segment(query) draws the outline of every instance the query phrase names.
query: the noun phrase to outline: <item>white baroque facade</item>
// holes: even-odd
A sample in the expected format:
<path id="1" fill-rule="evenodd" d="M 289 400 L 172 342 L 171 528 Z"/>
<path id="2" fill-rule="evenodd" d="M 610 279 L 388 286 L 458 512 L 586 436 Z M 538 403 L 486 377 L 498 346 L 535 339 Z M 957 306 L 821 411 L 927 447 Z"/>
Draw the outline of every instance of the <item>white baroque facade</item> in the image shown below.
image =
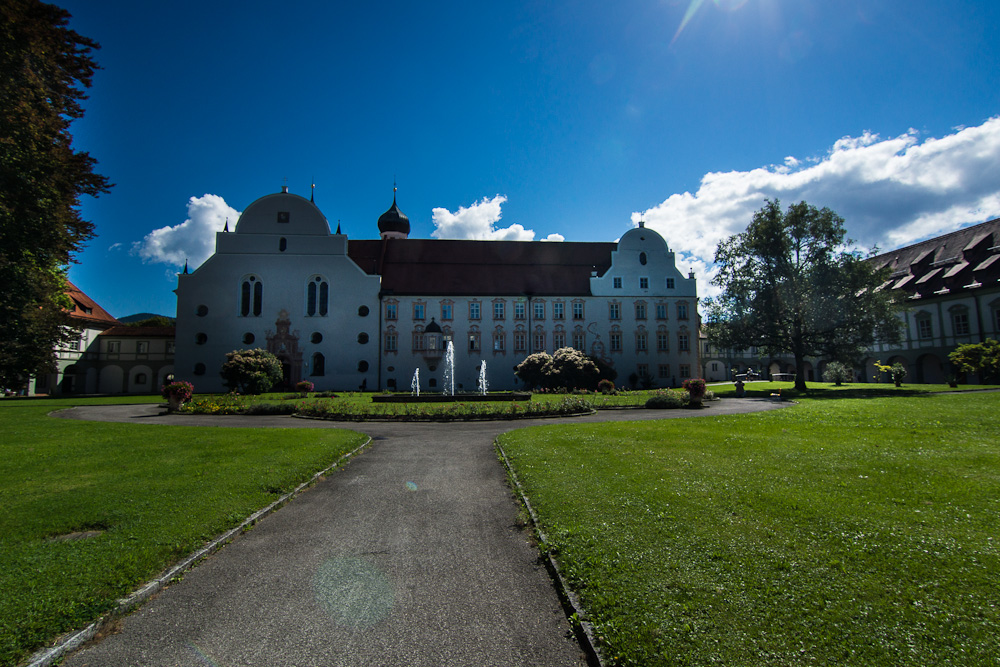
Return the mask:
<path id="1" fill-rule="evenodd" d="M 507 390 L 521 387 L 512 369 L 529 354 L 572 346 L 609 363 L 618 373 L 617 385 L 647 382 L 667 387 L 699 374 L 696 280 L 677 271 L 673 253 L 659 234 L 642 226 L 627 231 L 617 243 L 558 243 L 409 239 L 409 219 L 394 205 L 378 219 L 380 239 L 352 240 L 331 230 L 325 217 L 311 201 L 284 191 L 259 198 L 244 211 L 234 231 L 217 233 L 216 252 L 193 272 L 179 275 L 177 294 L 176 378 L 191 380 L 199 392 L 225 390 L 218 372 L 229 351 L 259 347 L 271 350 L 283 363 L 286 386 L 306 378 L 320 390 L 408 390 L 418 369 L 422 391 L 443 389 L 446 345 L 454 345 L 455 391 L 474 391 L 484 362 L 490 389 Z"/>

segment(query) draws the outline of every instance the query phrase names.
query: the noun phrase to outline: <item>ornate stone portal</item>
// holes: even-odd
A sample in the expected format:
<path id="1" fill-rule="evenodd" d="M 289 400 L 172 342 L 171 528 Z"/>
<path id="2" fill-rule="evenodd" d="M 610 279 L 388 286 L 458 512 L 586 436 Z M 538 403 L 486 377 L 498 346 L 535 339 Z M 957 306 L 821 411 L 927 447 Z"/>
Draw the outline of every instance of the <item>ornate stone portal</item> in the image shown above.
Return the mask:
<path id="1" fill-rule="evenodd" d="M 267 350 L 273 354 L 281 361 L 283 372 L 283 389 L 291 389 L 301 380 L 302 362 L 302 352 L 299 348 L 299 330 L 291 331 L 288 310 L 281 309 L 276 320 L 276 331 L 266 331 Z"/>

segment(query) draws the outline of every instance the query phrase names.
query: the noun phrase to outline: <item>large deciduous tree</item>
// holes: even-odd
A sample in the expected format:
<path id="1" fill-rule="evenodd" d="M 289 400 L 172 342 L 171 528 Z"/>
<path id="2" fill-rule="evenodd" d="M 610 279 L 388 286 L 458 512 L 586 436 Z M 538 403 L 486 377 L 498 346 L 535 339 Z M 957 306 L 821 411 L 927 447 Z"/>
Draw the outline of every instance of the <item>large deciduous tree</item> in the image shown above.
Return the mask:
<path id="1" fill-rule="evenodd" d="M 805 390 L 805 357 L 816 356 L 852 363 L 876 341 L 897 342 L 900 336 L 899 305 L 890 291 L 877 289 L 887 279 L 845 240 L 844 220 L 828 208 L 819 209 L 804 202 L 791 205 L 783 212 L 778 201 L 769 201 L 756 213 L 746 231 L 720 243 L 714 257 L 718 272 L 712 283 L 724 289 L 719 297 L 706 300 L 706 331 L 710 340 L 718 347 L 740 349 L 756 346 L 766 354 L 790 354 L 795 358 L 797 390 Z"/>
<path id="2" fill-rule="evenodd" d="M 83 88 L 89 88 L 96 65 L 90 54 L 100 46 L 66 27 L 70 15 L 60 8 L 34 0 L 4 0 L 0 5 L 0 283 L 4 292 L 0 301 L 0 386 L 18 386 L 30 376 L 52 368 L 54 346 L 68 339 L 71 322 L 67 313 L 65 269 L 86 241 L 93 237 L 93 224 L 81 218 L 78 208 L 81 195 L 96 196 L 110 188 L 107 178 L 94 173 L 95 160 L 86 153 L 73 150 L 70 124 L 82 115 Z"/>

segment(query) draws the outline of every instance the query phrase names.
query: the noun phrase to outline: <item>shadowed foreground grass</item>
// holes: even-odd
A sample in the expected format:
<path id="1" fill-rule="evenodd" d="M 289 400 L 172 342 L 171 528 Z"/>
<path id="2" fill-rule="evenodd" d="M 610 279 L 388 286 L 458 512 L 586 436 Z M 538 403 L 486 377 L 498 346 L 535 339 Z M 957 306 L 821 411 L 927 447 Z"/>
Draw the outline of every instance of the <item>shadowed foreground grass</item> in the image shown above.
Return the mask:
<path id="1" fill-rule="evenodd" d="M 595 625 L 605 658 L 613 665 L 995 665 L 1000 651 L 1000 563 L 997 527 L 1000 499 L 1000 393 L 829 400 L 801 399 L 800 406 L 756 415 L 622 424 L 536 427 L 507 434 L 500 439 L 539 516 L 552 548 Z"/>
<path id="2" fill-rule="evenodd" d="M 50 410 L 87 403 L 160 401 L 156 398 L 119 399 L 0 400 L 0 579 L 0 665 L 13 665 L 58 634 L 87 624 L 140 584 L 291 489 L 362 443 L 364 437 L 351 431 L 318 429 L 247 429 L 116 424 L 71 421 L 46 417 Z M 99 533 L 92 537 L 65 541 L 52 538 L 89 531 Z"/>

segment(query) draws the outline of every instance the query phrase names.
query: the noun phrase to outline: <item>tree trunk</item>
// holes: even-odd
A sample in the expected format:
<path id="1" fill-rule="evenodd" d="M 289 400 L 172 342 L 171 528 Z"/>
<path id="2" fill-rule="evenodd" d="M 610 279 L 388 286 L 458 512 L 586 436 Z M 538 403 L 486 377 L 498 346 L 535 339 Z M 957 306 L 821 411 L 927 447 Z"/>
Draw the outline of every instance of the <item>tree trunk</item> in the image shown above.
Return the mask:
<path id="1" fill-rule="evenodd" d="M 805 361 L 804 356 L 801 352 L 797 351 L 795 353 L 795 366 L 796 370 L 795 385 L 795 390 L 798 391 L 803 392 L 807 389 L 805 381 Z"/>

